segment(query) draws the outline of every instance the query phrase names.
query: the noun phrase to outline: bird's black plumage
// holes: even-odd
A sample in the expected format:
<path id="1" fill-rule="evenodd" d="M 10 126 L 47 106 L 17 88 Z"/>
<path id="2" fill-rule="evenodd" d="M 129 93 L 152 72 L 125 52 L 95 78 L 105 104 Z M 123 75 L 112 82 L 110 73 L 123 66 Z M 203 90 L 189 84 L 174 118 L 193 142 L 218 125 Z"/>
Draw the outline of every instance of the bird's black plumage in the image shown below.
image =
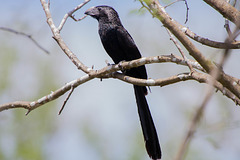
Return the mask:
<path id="1" fill-rule="evenodd" d="M 111 7 L 107 6 L 96 6 L 98 7 L 93 7 L 87 10 L 85 14 L 89 15 L 98 20 L 99 24 L 99 32 L 100 38 L 105 49 L 108 54 L 113 60 L 116 64 L 122 61 L 128 61 L 136 59 L 141 58 L 141 55 L 134 41 L 130 35 L 127 31 L 123 26 L 121 22 L 117 12 Z M 145 142 L 146 148 L 149 155 L 152 159 L 161 159 L 161 151 L 156 130 L 153 122 L 152 118 L 145 95 L 147 94 L 147 88 L 144 86 L 140 86 L 134 85 L 134 90 L 141 124 Z M 147 79 L 147 74 L 145 66 L 141 66 L 139 67 L 130 69 L 126 71 L 127 75 L 138 78 Z"/>

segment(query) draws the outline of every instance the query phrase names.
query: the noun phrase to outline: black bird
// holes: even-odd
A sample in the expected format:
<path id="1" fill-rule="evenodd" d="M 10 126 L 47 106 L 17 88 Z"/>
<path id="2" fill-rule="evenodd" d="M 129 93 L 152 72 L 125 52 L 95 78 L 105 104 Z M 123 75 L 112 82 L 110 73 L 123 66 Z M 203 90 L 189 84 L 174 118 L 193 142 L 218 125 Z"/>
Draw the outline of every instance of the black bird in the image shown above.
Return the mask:
<path id="1" fill-rule="evenodd" d="M 102 43 L 106 51 L 116 64 L 122 61 L 128 61 L 136 59 L 141 58 L 141 55 L 134 41 L 130 35 L 127 31 L 123 26 L 121 22 L 117 12 L 111 7 L 107 6 L 98 6 L 94 7 L 91 7 L 84 13 L 98 20 L 99 26 L 98 30 L 100 37 Z M 142 128 L 142 130 L 145 142 L 146 149 L 149 155 L 153 159 L 161 159 L 161 151 L 156 130 L 153 121 L 148 105 L 145 95 L 147 95 L 147 88 L 144 86 L 140 86 L 134 85 L 134 89 L 138 111 Z M 130 69 L 125 71 L 125 75 L 131 76 L 137 78 L 147 79 L 147 75 L 145 66 L 141 66 L 139 67 Z"/>

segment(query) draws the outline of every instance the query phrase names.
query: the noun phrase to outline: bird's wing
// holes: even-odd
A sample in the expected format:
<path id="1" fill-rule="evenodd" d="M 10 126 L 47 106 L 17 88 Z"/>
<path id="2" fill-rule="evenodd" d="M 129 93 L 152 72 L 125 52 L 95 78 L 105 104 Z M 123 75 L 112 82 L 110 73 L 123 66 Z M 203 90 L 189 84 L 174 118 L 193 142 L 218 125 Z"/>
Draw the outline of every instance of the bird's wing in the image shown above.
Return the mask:
<path id="1" fill-rule="evenodd" d="M 131 36 L 124 27 L 120 26 L 118 26 L 116 30 L 117 39 L 118 39 L 119 48 L 121 48 L 124 53 L 123 53 L 126 61 L 130 61 L 136 59 L 141 58 L 141 55 L 132 37 Z M 138 78 L 142 78 L 147 79 L 147 75 L 145 66 L 139 66 L 141 67 L 133 68 L 130 70 L 128 70 L 127 75 L 129 75 Z"/>
<path id="2" fill-rule="evenodd" d="M 119 44 L 121 49 L 123 49 L 127 61 L 136 59 L 141 58 L 141 55 L 132 37 L 131 36 L 124 27 L 120 26 L 118 26 L 116 30 L 116 33 Z"/>

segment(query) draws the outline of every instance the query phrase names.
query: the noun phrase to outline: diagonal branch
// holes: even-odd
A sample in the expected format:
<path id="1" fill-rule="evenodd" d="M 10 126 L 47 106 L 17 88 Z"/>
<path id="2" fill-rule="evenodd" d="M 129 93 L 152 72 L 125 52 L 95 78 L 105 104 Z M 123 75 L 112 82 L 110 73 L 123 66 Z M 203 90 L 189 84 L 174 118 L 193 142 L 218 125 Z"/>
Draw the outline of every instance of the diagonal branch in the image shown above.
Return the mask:
<path id="1" fill-rule="evenodd" d="M 5 27 L 0 27 L 0 31 L 1 30 L 9 32 L 19 35 L 21 35 L 28 38 L 40 49 L 46 53 L 49 54 L 49 51 L 47 50 L 43 47 L 33 38 L 32 37 L 32 36 L 23 32 L 17 31 L 13 29 Z"/>
<path id="2" fill-rule="evenodd" d="M 93 71 L 88 75 L 99 77 L 101 77 L 107 74 L 118 71 L 123 69 L 124 70 L 129 69 L 134 67 L 138 67 L 145 64 L 161 63 L 170 62 L 182 65 L 187 66 L 187 63 L 192 65 L 192 67 L 199 70 L 203 72 L 205 72 L 205 71 L 200 65 L 200 64 L 195 61 L 190 61 L 192 60 L 187 59 L 187 62 L 182 58 L 178 56 L 172 54 L 170 55 L 166 55 L 150 57 L 142 57 L 142 58 L 130 61 L 122 62 L 121 63 L 105 67 L 102 69 Z"/>
<path id="3" fill-rule="evenodd" d="M 193 68 L 189 62 L 188 64 L 188 59 L 185 55 L 184 52 L 181 47 L 175 39 L 172 34 L 168 29 L 166 29 L 170 37 L 170 38 L 173 42 L 179 51 L 182 56 L 184 60 L 185 62 L 186 60 L 186 63 L 188 66 L 191 72 L 190 75 L 193 71 Z"/>
<path id="4" fill-rule="evenodd" d="M 79 19 L 75 19 L 73 13 L 80 9 L 91 0 L 85 0 L 84 2 L 80 4 L 72 10 L 65 14 L 59 26 L 58 25 L 58 29 L 59 33 L 62 29 L 64 25 L 68 18 L 69 17 L 70 17 L 76 21 L 79 21 L 85 18 L 86 16 L 83 17 Z"/>
<path id="5" fill-rule="evenodd" d="M 215 48 L 224 49 L 240 49 L 240 43 L 239 41 L 235 42 L 227 43 L 223 42 L 219 42 L 211 40 L 207 38 L 202 37 L 191 31 L 190 29 L 186 28 L 185 27 L 185 32 L 187 36 L 200 43 L 207 46 Z"/>
<path id="6" fill-rule="evenodd" d="M 240 99 L 236 97 L 233 93 L 223 86 L 222 84 L 215 80 L 213 80 L 213 77 L 207 74 L 194 71 L 195 72 L 189 73 L 184 73 L 173 76 L 166 78 L 159 79 L 153 80 L 155 79 L 150 79 L 144 80 L 146 79 L 140 79 L 128 76 L 125 75 L 117 72 L 113 72 L 112 74 L 109 74 L 109 77 L 116 78 L 125 82 L 132 84 L 143 86 L 163 86 L 170 85 L 176 83 L 185 81 L 190 80 L 194 80 L 200 83 L 205 83 L 209 84 L 213 82 L 213 86 L 224 95 L 232 100 L 236 105 L 240 105 Z"/>
<path id="7" fill-rule="evenodd" d="M 202 103 L 194 115 L 187 133 L 184 139 L 183 143 L 182 143 L 180 148 L 175 159 L 176 160 L 183 160 L 186 153 L 190 144 L 191 139 L 192 140 L 197 128 L 197 124 L 199 123 L 202 116 L 207 106 L 207 104 L 211 98 L 212 97 L 214 88 L 213 88 L 217 82 L 216 80 L 218 79 L 220 70 L 217 67 L 216 69 L 212 71 L 210 75 L 211 75 L 211 79 L 207 82 L 209 85 L 207 88 L 207 89 L 206 93 L 204 97 L 205 97 Z M 225 55 L 223 55 L 220 63 L 220 67 L 221 69 L 226 59 Z"/>
<path id="8" fill-rule="evenodd" d="M 182 30 L 181 25 L 170 17 L 166 12 L 164 8 L 160 4 L 158 0 L 145 0 L 145 2 L 151 11 L 150 13 L 161 21 L 166 28 L 168 28 L 183 45 L 188 51 L 191 56 L 205 69 L 207 73 L 209 73 L 217 67 L 212 63 L 212 61 L 211 60 L 206 58 L 194 44 L 186 37 L 184 32 L 182 32 Z M 221 71 L 219 75 L 219 79 L 218 80 L 223 86 L 227 88 L 239 98 L 240 98 L 240 85 L 238 85 L 238 82 L 234 81 L 230 76 Z"/>
<path id="9" fill-rule="evenodd" d="M 0 105 L 0 112 L 5 110 L 17 108 L 23 108 L 28 110 L 27 114 L 33 110 L 49 102 L 54 100 L 63 95 L 70 90 L 74 89 L 80 85 L 89 81 L 95 78 L 116 78 L 132 84 L 142 85 L 149 86 L 163 86 L 168 85 L 179 82 L 189 80 L 195 80 L 201 83 L 207 83 L 212 78 L 209 74 L 199 73 L 195 71 L 190 75 L 189 73 L 185 74 L 181 74 L 173 76 L 167 78 L 152 80 L 154 79 L 139 79 L 128 76 L 115 72 L 124 69 L 128 69 L 139 66 L 147 64 L 156 63 L 163 63 L 170 62 L 178 64 L 187 66 L 185 61 L 182 58 L 172 55 L 168 56 L 145 57 L 135 60 L 127 62 L 122 62 L 119 64 L 107 66 L 99 70 L 92 71 L 91 74 L 87 74 L 81 77 L 66 84 L 57 90 L 53 91 L 49 94 L 42 97 L 37 100 L 33 101 L 20 101 L 8 103 Z M 217 82 L 213 86 L 220 91 L 225 95 L 231 99 L 237 104 L 240 104 L 240 100 L 230 91 L 222 86 L 221 83 Z M 196 68 L 201 70 L 198 63 L 190 61 L 188 62 L 192 64 L 192 67 Z"/>
<path id="10" fill-rule="evenodd" d="M 208 83 L 209 85 L 204 99 L 201 105 L 198 109 L 193 118 L 191 122 L 191 124 L 184 140 L 176 157 L 176 160 L 182 160 L 189 146 L 191 139 L 192 139 L 197 128 L 197 124 L 199 123 L 204 111 L 207 106 L 207 104 L 212 96 L 213 94 L 213 87 L 216 82 L 217 79 L 219 79 L 220 71 L 221 73 L 220 69 L 224 67 L 223 66 L 226 60 L 230 53 L 229 54 L 230 49 L 228 48 L 226 48 L 222 57 L 219 64 L 219 67 L 211 71 L 210 74 L 212 78 Z M 236 27 L 233 33 L 229 34 L 230 35 L 226 38 L 225 43 L 228 44 L 234 41 L 235 41 L 235 39 L 238 35 L 237 33 L 239 29 Z"/>
<path id="11" fill-rule="evenodd" d="M 72 88 L 75 88 L 80 85 L 87 82 L 88 81 L 94 78 L 88 75 L 86 75 L 82 77 L 72 81 L 64 85 L 64 86 L 53 92 L 53 91 L 49 94 L 42 97 L 37 100 L 33 101 L 20 101 L 9 103 L 4 104 L 0 105 L 0 112 L 4 110 L 12 109 L 17 108 L 23 108 L 28 110 L 28 112 L 26 114 L 30 113 L 31 111 L 47 103 L 56 99 L 64 94 Z"/>
<path id="12" fill-rule="evenodd" d="M 224 0 L 202 0 L 205 2 L 216 10 L 226 18 L 230 20 L 232 22 L 239 27 L 240 13 L 236 8 L 232 6 L 227 2 Z"/>
<path id="13" fill-rule="evenodd" d="M 49 3 L 45 3 L 47 2 L 44 0 L 40 0 L 41 3 L 47 19 L 47 22 L 52 32 L 53 36 L 53 37 L 56 41 L 60 47 L 63 51 L 68 57 L 77 67 L 79 69 L 86 73 L 89 73 L 92 69 L 84 65 L 76 56 L 69 48 L 63 40 L 58 29 L 55 25 L 53 21 L 49 7 Z"/>
<path id="14" fill-rule="evenodd" d="M 198 48 L 195 47 L 195 46 L 185 35 L 179 28 L 180 24 L 178 23 L 169 16 L 166 12 L 163 6 L 161 6 L 158 0 L 145 0 L 145 2 L 149 8 L 149 9 L 153 11 L 151 13 L 162 22 L 164 26 L 170 30 L 175 36 L 183 45 L 188 51 L 190 55 L 194 57 L 203 68 L 208 72 L 214 68 L 215 67 L 211 60 L 210 60 L 203 56 L 203 55 Z"/>
<path id="15" fill-rule="evenodd" d="M 71 89 L 69 93 L 62 106 L 58 114 L 60 115 L 62 112 L 67 102 L 72 94 L 74 90 L 74 87 L 71 87 Z"/>

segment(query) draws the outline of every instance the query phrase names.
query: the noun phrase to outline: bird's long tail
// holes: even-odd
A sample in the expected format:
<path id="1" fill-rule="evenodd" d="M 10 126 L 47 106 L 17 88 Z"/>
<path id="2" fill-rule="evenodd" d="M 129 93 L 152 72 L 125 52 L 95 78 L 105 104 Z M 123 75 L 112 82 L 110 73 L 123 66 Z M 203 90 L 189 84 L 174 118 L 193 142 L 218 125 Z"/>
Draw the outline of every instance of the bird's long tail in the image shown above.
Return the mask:
<path id="1" fill-rule="evenodd" d="M 161 159 L 161 150 L 157 134 L 153 121 L 148 105 L 145 95 L 145 87 L 139 86 L 134 85 L 134 89 L 136 100 L 136 102 L 138 107 L 138 111 L 140 119 L 142 130 L 144 137 L 146 149 L 150 157 L 154 160 Z"/>

